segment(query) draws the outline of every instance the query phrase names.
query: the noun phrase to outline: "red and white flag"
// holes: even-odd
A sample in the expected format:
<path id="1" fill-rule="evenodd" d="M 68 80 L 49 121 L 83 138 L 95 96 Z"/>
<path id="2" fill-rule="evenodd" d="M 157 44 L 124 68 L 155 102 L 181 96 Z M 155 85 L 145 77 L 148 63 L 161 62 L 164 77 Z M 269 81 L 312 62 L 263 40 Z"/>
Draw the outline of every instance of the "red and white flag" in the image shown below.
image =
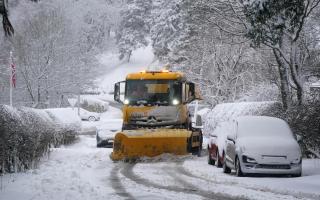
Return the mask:
<path id="1" fill-rule="evenodd" d="M 11 60 L 10 58 L 11 62 L 10 64 L 11 68 L 11 83 L 9 83 L 13 85 L 12 86 L 14 89 L 16 86 L 16 68 L 13 58 L 12 54 L 11 56 Z"/>

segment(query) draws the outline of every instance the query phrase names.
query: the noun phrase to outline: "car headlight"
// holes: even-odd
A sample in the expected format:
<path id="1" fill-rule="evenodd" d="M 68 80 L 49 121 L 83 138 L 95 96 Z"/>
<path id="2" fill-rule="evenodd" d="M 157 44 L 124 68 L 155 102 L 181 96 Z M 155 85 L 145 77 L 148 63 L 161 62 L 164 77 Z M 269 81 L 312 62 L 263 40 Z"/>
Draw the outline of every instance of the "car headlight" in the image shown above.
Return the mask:
<path id="1" fill-rule="evenodd" d="M 243 158 L 243 162 L 248 163 L 252 163 L 253 164 L 257 163 L 255 159 L 244 155 Z"/>
<path id="2" fill-rule="evenodd" d="M 302 161 L 301 157 L 299 158 L 297 158 L 292 161 L 291 160 L 291 164 L 300 164 Z"/>

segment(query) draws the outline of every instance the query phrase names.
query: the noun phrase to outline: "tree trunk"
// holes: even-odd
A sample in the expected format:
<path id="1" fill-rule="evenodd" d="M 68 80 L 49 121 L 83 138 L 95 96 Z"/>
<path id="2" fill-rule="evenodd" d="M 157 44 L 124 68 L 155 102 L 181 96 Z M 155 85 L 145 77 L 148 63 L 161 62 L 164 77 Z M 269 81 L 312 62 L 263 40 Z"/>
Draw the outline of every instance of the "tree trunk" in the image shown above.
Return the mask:
<path id="1" fill-rule="evenodd" d="M 37 108 L 40 104 L 41 98 L 41 92 L 40 83 L 38 83 L 37 94 L 37 106 L 36 106 Z"/>
<path id="2" fill-rule="evenodd" d="M 132 55 L 132 51 L 130 50 L 127 54 L 127 60 L 126 60 L 129 64 L 131 56 Z"/>
<path id="3" fill-rule="evenodd" d="M 298 71 L 299 65 L 297 62 L 296 55 L 297 57 L 297 46 L 296 42 L 292 42 L 294 43 L 291 43 L 291 47 L 290 62 L 290 74 L 294 83 L 296 87 L 297 96 L 298 104 L 301 105 L 302 105 L 303 99 L 303 87 L 301 81 L 299 77 Z"/>
<path id="4" fill-rule="evenodd" d="M 280 56 L 276 50 L 274 49 L 273 48 L 273 52 L 275 56 L 278 66 L 280 81 L 280 89 L 283 106 L 283 107 L 286 111 L 291 104 L 291 101 L 289 97 L 290 97 L 289 86 L 287 69 L 282 61 L 281 62 Z"/>

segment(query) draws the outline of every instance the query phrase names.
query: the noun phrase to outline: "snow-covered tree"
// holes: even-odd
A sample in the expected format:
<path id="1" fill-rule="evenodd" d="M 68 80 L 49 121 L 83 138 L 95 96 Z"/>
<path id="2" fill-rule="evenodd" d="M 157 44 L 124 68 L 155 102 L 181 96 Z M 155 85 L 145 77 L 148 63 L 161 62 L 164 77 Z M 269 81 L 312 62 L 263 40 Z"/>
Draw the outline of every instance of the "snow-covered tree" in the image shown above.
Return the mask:
<path id="1" fill-rule="evenodd" d="M 296 1 L 288 0 L 273 0 L 253 1 L 246 0 L 242 1 L 243 9 L 246 19 L 250 26 L 246 27 L 247 32 L 246 36 L 252 41 L 255 46 L 262 44 L 271 48 L 277 61 L 279 68 L 279 72 L 281 83 L 281 90 L 283 103 L 285 108 L 291 103 L 290 89 L 296 90 L 297 98 L 299 104 L 302 104 L 303 98 L 303 80 L 301 75 L 302 68 L 306 59 L 305 49 L 301 44 L 301 37 L 303 33 L 303 29 L 306 22 L 307 18 L 313 10 L 320 2 L 319 0 L 294 0 Z"/>
<path id="2" fill-rule="evenodd" d="M 14 34 L 14 30 L 8 17 L 8 0 L 0 0 L 0 15 L 2 15 L 2 19 L 3 29 L 6 36 L 10 36 Z"/>
<path id="3" fill-rule="evenodd" d="M 120 55 L 119 57 L 122 61 L 122 59 L 126 59 L 126 61 L 129 61 L 133 50 L 138 49 L 136 48 L 147 46 L 148 42 L 147 38 L 149 35 L 150 28 L 149 23 L 150 14 L 152 6 L 152 0 L 128 0 L 126 4 L 121 12 L 121 21 L 117 33 L 117 42 Z"/>
<path id="4" fill-rule="evenodd" d="M 152 46 L 154 51 L 155 56 L 163 62 L 167 62 L 170 57 L 170 62 L 178 62 L 182 60 L 177 54 L 173 54 L 176 48 L 182 41 L 188 31 L 188 27 L 186 26 L 185 9 L 184 0 L 173 1 L 159 0 L 154 0 L 154 6 L 152 12 L 152 24 L 150 33 L 152 42 Z"/>

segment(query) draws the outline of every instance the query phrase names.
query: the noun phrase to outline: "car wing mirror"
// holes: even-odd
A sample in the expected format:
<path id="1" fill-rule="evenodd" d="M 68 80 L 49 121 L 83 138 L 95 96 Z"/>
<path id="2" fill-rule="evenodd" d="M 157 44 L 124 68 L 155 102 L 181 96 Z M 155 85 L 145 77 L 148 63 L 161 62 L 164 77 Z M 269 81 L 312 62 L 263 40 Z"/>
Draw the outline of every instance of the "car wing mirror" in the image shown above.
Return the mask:
<path id="1" fill-rule="evenodd" d="M 302 140 L 302 136 L 298 134 L 296 134 L 296 138 L 297 142 L 301 142 Z"/>
<path id="2" fill-rule="evenodd" d="M 235 139 L 233 135 L 228 134 L 227 136 L 227 140 L 229 140 L 233 142 L 234 143 L 235 143 Z"/>

